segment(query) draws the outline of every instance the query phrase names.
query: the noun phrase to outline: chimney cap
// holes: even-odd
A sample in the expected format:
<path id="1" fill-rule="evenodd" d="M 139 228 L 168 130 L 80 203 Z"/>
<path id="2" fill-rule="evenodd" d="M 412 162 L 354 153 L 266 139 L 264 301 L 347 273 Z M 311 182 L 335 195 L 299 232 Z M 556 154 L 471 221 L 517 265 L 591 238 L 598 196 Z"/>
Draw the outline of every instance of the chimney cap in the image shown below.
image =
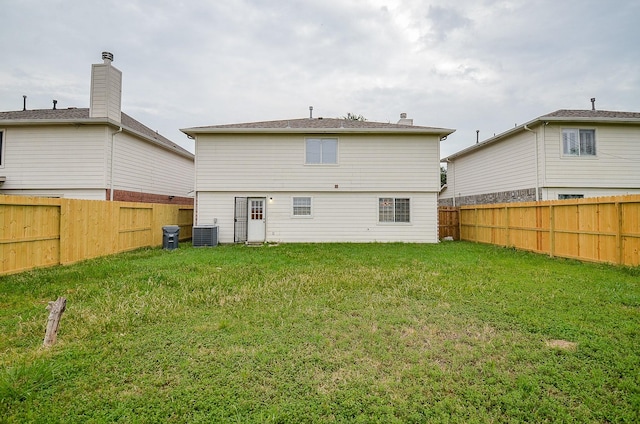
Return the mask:
<path id="1" fill-rule="evenodd" d="M 404 112 L 400 114 L 400 118 L 402 119 L 406 119 L 407 117 L 407 113 L 404 113 Z"/>
<path id="2" fill-rule="evenodd" d="M 104 62 L 104 63 L 111 62 L 115 59 L 114 58 L 113 53 L 104 51 L 103 53 L 102 51 L 102 58 Z"/>

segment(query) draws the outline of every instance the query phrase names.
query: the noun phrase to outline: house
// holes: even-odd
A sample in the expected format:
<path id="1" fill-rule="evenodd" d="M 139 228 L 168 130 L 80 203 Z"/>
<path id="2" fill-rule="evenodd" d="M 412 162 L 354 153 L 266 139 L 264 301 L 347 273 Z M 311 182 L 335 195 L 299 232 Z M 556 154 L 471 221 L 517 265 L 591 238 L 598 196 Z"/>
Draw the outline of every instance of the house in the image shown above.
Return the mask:
<path id="1" fill-rule="evenodd" d="M 447 185 L 442 190 L 439 202 L 441 206 L 459 206 L 471 204 L 516 202 L 636 194 L 640 193 L 640 113 L 595 110 L 595 99 L 592 99 L 593 106 L 591 110 L 560 110 L 541 116 L 482 142 L 478 143 L 445 158 L 440 161 L 447 164 Z"/>
<path id="2" fill-rule="evenodd" d="M 90 102 L 90 108 L 58 108 L 55 99 L 51 110 L 28 110 L 25 98 L 23 111 L 0 112 L 0 194 L 167 203 L 193 204 L 194 155 L 121 111 L 122 73 L 112 65 L 113 54 L 104 52 L 102 64 L 92 64 Z"/>
<path id="3" fill-rule="evenodd" d="M 188 128 L 181 130 L 196 141 L 196 225 L 219 225 L 219 242 L 438 242 L 437 199 L 439 188 L 439 142 L 455 130 L 416 126 L 403 114 L 398 124 L 342 119 L 309 118 Z"/>

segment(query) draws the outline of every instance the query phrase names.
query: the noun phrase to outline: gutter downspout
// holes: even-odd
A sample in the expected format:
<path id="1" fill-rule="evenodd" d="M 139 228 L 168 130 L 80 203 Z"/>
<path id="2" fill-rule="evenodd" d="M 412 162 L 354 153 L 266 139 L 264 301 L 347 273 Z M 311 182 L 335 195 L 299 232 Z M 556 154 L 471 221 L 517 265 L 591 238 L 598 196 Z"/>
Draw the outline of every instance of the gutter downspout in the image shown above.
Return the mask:
<path id="1" fill-rule="evenodd" d="M 112 133 L 111 138 L 112 136 L 111 145 L 111 153 L 110 176 L 110 201 L 114 201 L 114 190 L 113 186 L 114 178 L 114 174 L 115 140 L 115 136 L 123 131 L 122 126 L 120 126 L 118 131 Z"/>
<path id="2" fill-rule="evenodd" d="M 453 207 L 456 207 L 456 202 L 455 183 L 455 164 L 453 167 L 453 182 L 452 186 L 453 194 L 452 200 L 453 198 Z M 450 160 L 448 159 L 446 160 L 447 164 L 452 164 L 454 163 Z M 449 165 L 447 168 L 447 176 L 449 172 Z"/>
<path id="3" fill-rule="evenodd" d="M 527 131 L 534 133 L 535 139 L 535 166 L 536 170 L 535 175 L 536 173 L 535 194 L 535 201 L 539 201 L 539 164 L 538 141 L 538 136 L 537 131 L 535 131 L 531 129 L 525 124 L 523 128 Z"/>

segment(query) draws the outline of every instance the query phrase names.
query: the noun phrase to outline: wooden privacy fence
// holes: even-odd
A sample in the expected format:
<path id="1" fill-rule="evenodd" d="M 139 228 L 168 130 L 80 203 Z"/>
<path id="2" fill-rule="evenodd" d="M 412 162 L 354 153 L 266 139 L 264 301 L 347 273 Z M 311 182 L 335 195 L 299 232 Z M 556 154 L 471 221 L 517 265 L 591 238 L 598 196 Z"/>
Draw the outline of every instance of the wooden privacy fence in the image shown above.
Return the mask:
<path id="1" fill-rule="evenodd" d="M 83 260 L 117 253 L 142 247 L 162 245 L 162 227 L 166 225 L 180 225 L 180 240 L 191 239 L 194 206 L 100 201 L 54 198 L 42 198 L 0 195 L 0 274 L 14 273 L 40 267 L 74 263 Z"/>
<path id="2" fill-rule="evenodd" d="M 460 208 L 456 207 L 441 207 L 438 208 L 438 236 L 440 240 L 446 237 L 450 237 L 454 240 L 460 240 L 460 233 L 459 212 Z"/>
<path id="3" fill-rule="evenodd" d="M 560 257 L 570 258 L 587 261 L 611 263 L 630 266 L 640 266 L 640 195 L 621 196 L 552 201 L 464 206 L 460 208 L 461 239 L 518 248 Z"/>

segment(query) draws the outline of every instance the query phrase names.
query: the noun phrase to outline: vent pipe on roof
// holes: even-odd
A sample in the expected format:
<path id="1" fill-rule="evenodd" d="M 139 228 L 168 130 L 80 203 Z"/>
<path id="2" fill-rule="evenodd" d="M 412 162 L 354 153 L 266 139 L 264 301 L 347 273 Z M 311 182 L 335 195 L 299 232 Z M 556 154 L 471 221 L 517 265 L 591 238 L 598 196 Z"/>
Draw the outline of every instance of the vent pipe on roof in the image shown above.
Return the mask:
<path id="1" fill-rule="evenodd" d="M 53 102 L 53 110 L 56 110 L 56 106 L 58 101 L 54 99 Z"/>
<path id="2" fill-rule="evenodd" d="M 476 144 L 480 143 L 479 142 L 479 130 L 476 130 Z"/>
<path id="3" fill-rule="evenodd" d="M 408 119 L 407 117 L 407 113 L 403 113 L 405 112 L 401 113 L 400 114 L 400 119 L 397 123 L 401 125 L 413 125 L 413 119 Z"/>
<path id="4" fill-rule="evenodd" d="M 596 98 L 591 98 L 590 101 L 591 99 L 592 107 L 592 111 L 593 111 L 597 110 L 595 108 L 595 104 Z"/>
<path id="5" fill-rule="evenodd" d="M 23 95 L 23 111 L 26 111 L 26 107 L 27 97 L 26 95 Z"/>
<path id="6" fill-rule="evenodd" d="M 313 106 L 309 106 L 309 119 L 312 119 Z"/>

